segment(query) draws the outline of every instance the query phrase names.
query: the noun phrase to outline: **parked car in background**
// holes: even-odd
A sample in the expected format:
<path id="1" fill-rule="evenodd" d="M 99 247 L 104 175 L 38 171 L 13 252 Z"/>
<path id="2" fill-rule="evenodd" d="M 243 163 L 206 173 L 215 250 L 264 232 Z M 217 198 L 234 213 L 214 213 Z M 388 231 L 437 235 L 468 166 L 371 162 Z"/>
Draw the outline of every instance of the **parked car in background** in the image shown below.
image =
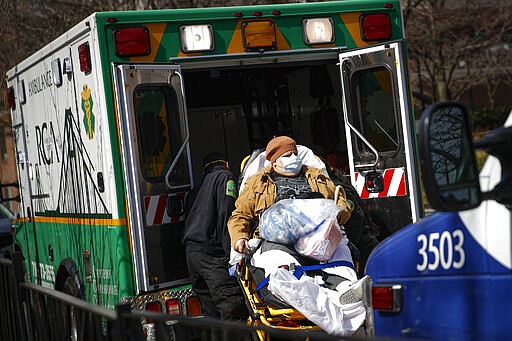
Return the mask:
<path id="1" fill-rule="evenodd" d="M 4 249 L 12 244 L 13 237 L 11 231 L 13 218 L 14 216 L 10 209 L 0 203 L 0 254 L 4 253 Z"/>

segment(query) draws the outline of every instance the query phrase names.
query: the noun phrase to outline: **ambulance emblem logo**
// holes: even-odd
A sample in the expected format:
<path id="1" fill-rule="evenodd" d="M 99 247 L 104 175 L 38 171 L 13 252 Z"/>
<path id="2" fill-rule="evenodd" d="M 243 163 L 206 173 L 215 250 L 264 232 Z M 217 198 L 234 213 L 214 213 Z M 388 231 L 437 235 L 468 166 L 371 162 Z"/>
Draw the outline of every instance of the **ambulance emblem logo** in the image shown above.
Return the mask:
<path id="1" fill-rule="evenodd" d="M 91 90 L 89 89 L 87 84 L 85 84 L 81 93 L 82 101 L 82 109 L 84 113 L 84 117 L 83 120 L 86 132 L 90 140 L 92 140 L 94 136 L 95 130 L 95 117 L 93 113 L 93 100 L 91 94 Z"/>

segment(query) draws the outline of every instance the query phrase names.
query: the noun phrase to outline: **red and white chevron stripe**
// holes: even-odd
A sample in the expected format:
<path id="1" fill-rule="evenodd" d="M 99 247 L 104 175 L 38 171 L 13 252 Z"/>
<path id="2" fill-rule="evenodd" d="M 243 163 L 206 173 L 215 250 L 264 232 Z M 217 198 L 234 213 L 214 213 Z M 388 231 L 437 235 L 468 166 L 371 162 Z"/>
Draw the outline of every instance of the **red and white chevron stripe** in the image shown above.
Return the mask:
<path id="1" fill-rule="evenodd" d="M 384 190 L 379 193 L 370 193 L 366 188 L 365 183 L 365 179 L 364 175 L 358 172 L 355 173 L 356 181 L 356 189 L 360 197 L 364 199 L 371 198 L 387 197 L 404 196 L 406 195 L 406 186 L 405 179 L 404 168 L 392 168 L 384 170 L 383 176 L 384 184 Z"/>
<path id="2" fill-rule="evenodd" d="M 180 221 L 184 221 L 185 217 L 184 215 L 177 217 L 173 217 L 169 216 L 166 209 L 167 199 L 168 196 L 173 196 L 178 195 L 183 199 L 186 193 L 179 193 L 177 194 L 166 195 L 145 196 L 144 201 L 146 217 L 146 226 L 151 226 L 160 225 L 168 223 L 172 223 Z"/>

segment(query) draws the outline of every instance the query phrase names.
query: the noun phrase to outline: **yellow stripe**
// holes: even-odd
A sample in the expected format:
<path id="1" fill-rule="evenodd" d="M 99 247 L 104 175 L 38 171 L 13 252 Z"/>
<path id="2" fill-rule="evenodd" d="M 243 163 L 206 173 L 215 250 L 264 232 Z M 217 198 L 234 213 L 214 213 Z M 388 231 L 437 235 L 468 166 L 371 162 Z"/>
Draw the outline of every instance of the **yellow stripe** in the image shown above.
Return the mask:
<path id="1" fill-rule="evenodd" d="M 243 21 L 242 20 L 238 20 L 238 22 L 234 32 L 227 50 L 227 54 L 241 53 L 245 52 L 245 50 L 243 45 L 242 36 L 241 25 Z"/>
<path id="2" fill-rule="evenodd" d="M 362 47 L 371 45 L 371 43 L 363 41 L 361 37 L 360 28 L 359 18 L 361 14 L 360 12 L 356 12 L 352 13 L 340 13 L 341 18 L 348 30 L 357 47 Z"/>
<path id="3" fill-rule="evenodd" d="M 150 36 L 151 53 L 147 56 L 139 56 L 130 58 L 130 62 L 152 62 L 154 61 L 160 45 L 163 36 L 166 28 L 166 23 L 150 23 L 143 25 L 149 30 Z"/>
<path id="4" fill-rule="evenodd" d="M 121 219 L 95 218 L 89 218 L 67 217 L 43 217 L 39 216 L 34 218 L 34 222 L 45 223 L 73 224 L 80 225 L 93 225 L 116 226 L 121 226 L 126 225 L 127 221 L 125 218 Z M 26 216 L 22 218 L 14 219 L 13 222 L 16 223 L 29 222 L 29 220 Z"/>

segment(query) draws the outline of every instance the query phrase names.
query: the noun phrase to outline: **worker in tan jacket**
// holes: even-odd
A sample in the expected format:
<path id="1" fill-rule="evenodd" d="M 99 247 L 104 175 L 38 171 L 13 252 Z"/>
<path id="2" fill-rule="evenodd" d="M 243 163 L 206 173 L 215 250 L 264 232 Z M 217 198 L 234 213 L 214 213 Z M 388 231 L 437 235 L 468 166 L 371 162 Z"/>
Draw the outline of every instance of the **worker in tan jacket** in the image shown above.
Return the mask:
<path id="1" fill-rule="evenodd" d="M 336 187 L 330 178 L 319 169 L 303 165 L 297 154 L 296 142 L 292 138 L 285 136 L 281 136 L 271 139 L 266 148 L 266 159 L 270 161 L 271 165 L 264 168 L 248 179 L 236 202 L 234 210 L 228 222 L 228 228 L 233 248 L 240 253 L 247 252 L 250 248 L 248 242 L 249 238 L 258 237 L 257 227 L 259 214 L 276 202 L 283 199 L 299 199 L 321 197 L 328 199 L 334 199 Z M 341 208 L 338 218 L 339 225 L 344 224 L 350 217 L 351 211 L 346 199 L 344 190 L 341 190 L 336 201 Z"/>

